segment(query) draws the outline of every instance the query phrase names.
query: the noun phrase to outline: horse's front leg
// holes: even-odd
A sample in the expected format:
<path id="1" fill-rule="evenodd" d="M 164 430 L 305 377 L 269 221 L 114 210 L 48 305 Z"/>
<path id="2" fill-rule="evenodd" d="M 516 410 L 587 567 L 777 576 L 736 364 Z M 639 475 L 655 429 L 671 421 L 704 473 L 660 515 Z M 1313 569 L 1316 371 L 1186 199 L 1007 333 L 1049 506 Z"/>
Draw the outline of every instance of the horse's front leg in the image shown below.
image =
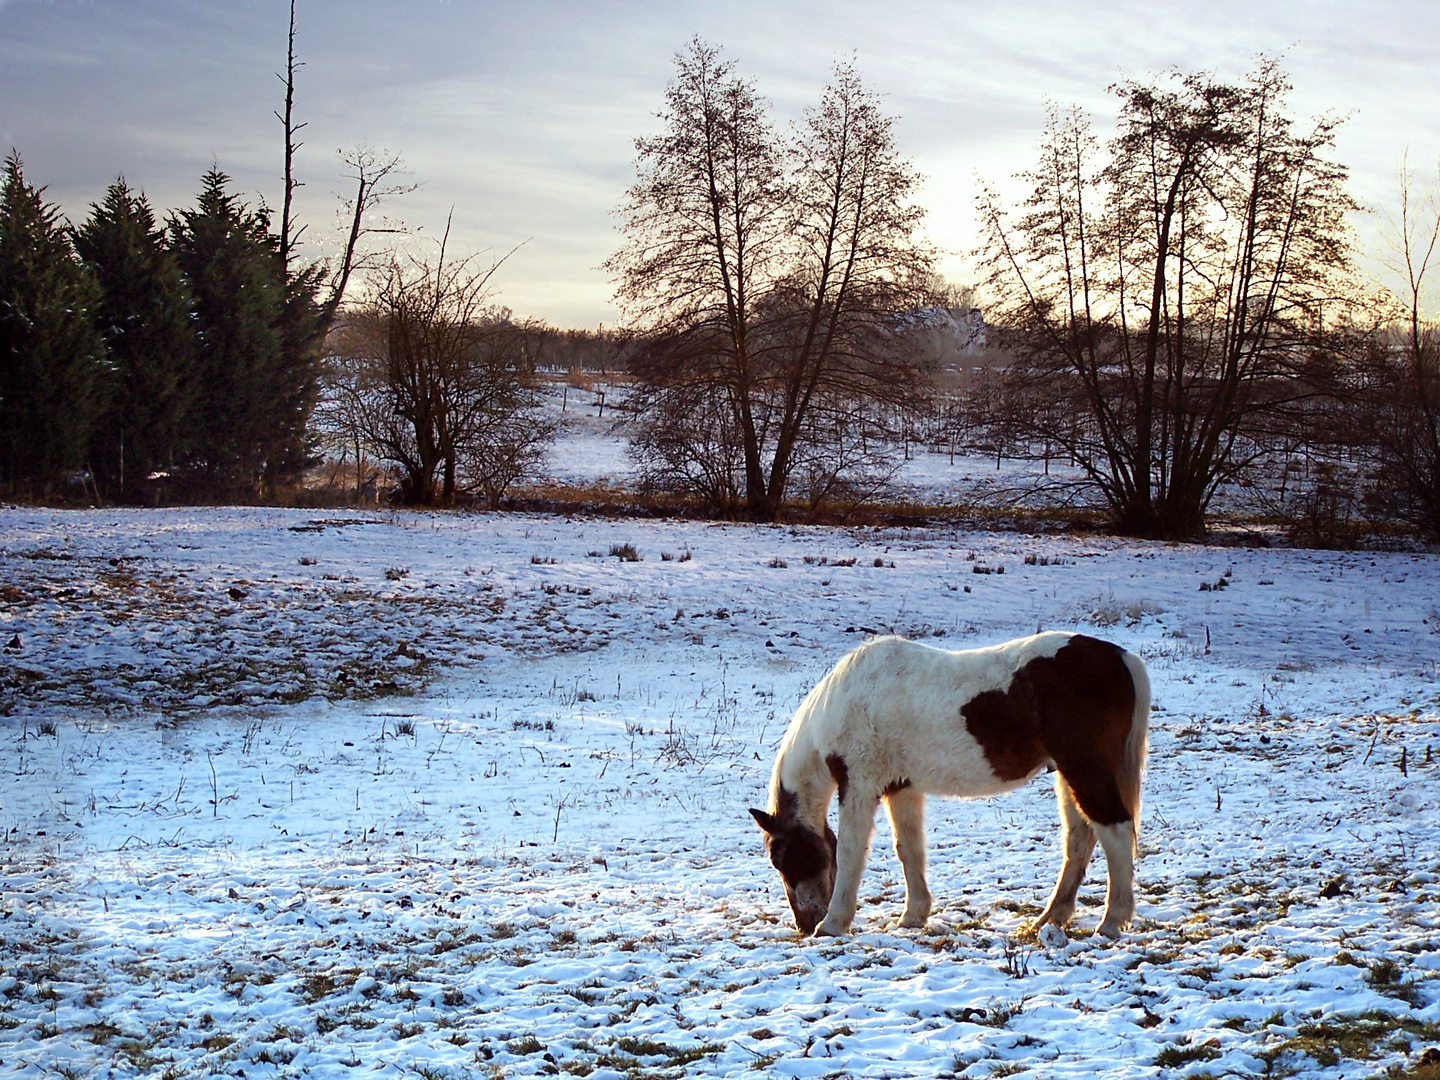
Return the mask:
<path id="1" fill-rule="evenodd" d="M 914 788 L 908 787 L 886 795 L 886 805 L 893 832 L 895 849 L 904 871 L 906 886 L 905 910 L 898 925 L 903 928 L 920 928 L 925 925 L 932 907 L 932 897 L 926 881 L 926 839 L 924 826 L 925 796 Z"/>
<path id="2" fill-rule="evenodd" d="M 840 804 L 837 825 L 836 879 L 826 916 L 814 932 L 815 936 L 840 936 L 848 933 L 856 913 L 860 878 L 866 862 L 873 833 L 875 812 L 879 799 L 879 792 L 866 793 L 851 786 L 845 801 Z"/>

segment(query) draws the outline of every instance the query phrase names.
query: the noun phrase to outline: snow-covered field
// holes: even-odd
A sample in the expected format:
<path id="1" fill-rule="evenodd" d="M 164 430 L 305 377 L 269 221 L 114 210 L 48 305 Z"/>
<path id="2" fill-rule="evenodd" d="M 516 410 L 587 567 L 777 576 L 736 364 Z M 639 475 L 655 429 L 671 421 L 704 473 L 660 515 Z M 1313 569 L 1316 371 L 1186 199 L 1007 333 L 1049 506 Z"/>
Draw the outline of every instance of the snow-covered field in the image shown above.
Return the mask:
<path id="1" fill-rule="evenodd" d="M 1091 538 L 452 514 L 330 513 L 244 509 L 70 512 L 0 509 L 0 1076 L 682 1076 L 1378 1076 L 1440 1040 L 1440 556 L 1171 546 Z M 1117 945 L 1092 936 L 1104 890 L 1097 866 L 1067 941 L 1042 944 L 1026 933 L 1058 870 L 1054 797 L 1042 781 L 992 802 L 931 802 L 933 917 L 924 932 L 896 931 L 904 887 L 882 823 L 852 939 L 798 940 L 746 807 L 762 804 L 773 750 L 798 699 L 843 652 L 874 632 L 896 632 L 963 649 L 1040 629 L 1081 628 L 1132 648 L 1149 661 L 1156 694 L 1135 931 Z"/>
<path id="2" fill-rule="evenodd" d="M 872 502 L 906 502 L 931 506 L 982 505 L 1002 509 L 1021 503 L 1043 506 L 1072 505 L 1083 498 L 1070 484 L 1081 479 L 1082 471 L 1056 459 L 1046 464 L 1009 457 L 998 459 L 972 452 L 939 452 L 916 443 L 908 447 L 894 446 L 894 473 Z M 640 470 L 629 456 L 623 427 L 616 428 L 617 404 L 625 402 L 629 389 L 622 383 L 596 382 L 593 391 L 549 385 L 541 398 L 547 417 L 558 424 L 558 437 L 542 469 L 546 481 L 573 486 L 599 485 L 624 490 L 636 487 Z"/>

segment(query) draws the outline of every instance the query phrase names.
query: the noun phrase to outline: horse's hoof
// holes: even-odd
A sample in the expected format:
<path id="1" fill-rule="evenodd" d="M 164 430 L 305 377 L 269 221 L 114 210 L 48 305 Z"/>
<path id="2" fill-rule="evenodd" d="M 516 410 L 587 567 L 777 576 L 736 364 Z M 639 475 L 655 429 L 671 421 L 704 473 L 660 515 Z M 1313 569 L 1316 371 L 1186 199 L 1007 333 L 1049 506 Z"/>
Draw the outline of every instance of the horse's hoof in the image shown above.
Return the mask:
<path id="1" fill-rule="evenodd" d="M 902 917 L 898 923 L 898 929 L 923 929 L 926 925 L 928 921 L 928 916 L 923 917 L 907 916 Z"/>
<path id="2" fill-rule="evenodd" d="M 1062 948 L 1068 944 L 1069 940 L 1067 935 L 1060 925 L 1051 922 L 1038 926 L 1037 937 L 1042 945 L 1048 948 Z"/>
<path id="3" fill-rule="evenodd" d="M 814 937 L 839 937 L 846 936 L 848 932 L 848 927 L 841 927 L 834 925 L 827 919 L 817 926 L 813 934 Z"/>
<path id="4" fill-rule="evenodd" d="M 1047 907 L 1035 921 L 1032 928 L 1037 932 L 1046 924 L 1053 924 L 1063 929 L 1073 919 L 1074 909 L 1074 904 Z"/>
<path id="5" fill-rule="evenodd" d="M 1115 923 L 1111 923 L 1107 921 L 1102 923 L 1097 929 L 1096 933 L 1110 940 L 1119 940 L 1123 935 L 1125 924 Z"/>

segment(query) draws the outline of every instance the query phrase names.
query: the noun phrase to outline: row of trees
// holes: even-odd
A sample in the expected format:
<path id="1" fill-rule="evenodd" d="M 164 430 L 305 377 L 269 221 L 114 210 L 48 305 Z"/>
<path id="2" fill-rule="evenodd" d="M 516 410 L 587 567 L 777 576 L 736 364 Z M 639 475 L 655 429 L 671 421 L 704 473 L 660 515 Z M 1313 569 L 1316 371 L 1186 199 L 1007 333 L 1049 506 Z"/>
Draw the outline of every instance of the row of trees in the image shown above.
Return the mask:
<path id="1" fill-rule="evenodd" d="M 582 355 L 603 363 L 615 345 L 603 335 L 591 341 L 513 318 L 490 304 L 490 280 L 499 263 L 481 267 L 475 259 L 425 258 L 393 252 L 357 261 L 353 246 L 363 233 L 357 213 L 349 249 L 334 265 L 295 257 L 295 226 L 275 232 L 266 208 L 249 209 L 217 168 L 206 173 L 194 208 L 173 212 L 162 225 L 145 197 L 119 179 L 77 228 L 67 225 L 11 155 L 0 190 L 0 480 L 6 494 L 48 498 L 77 483 L 106 501 L 139 502 L 158 497 L 209 500 L 256 499 L 298 484 L 326 450 L 354 448 L 357 480 L 364 484 L 366 458 L 399 470 L 402 502 L 448 506 L 463 492 L 478 492 L 492 504 L 539 460 L 554 428 L 532 409 L 535 369 L 546 347 L 566 361 Z M 389 191 L 378 184 L 396 162 L 364 153 L 354 157 L 362 208 Z M 366 284 L 365 299 L 340 314 L 340 301 L 357 266 Z"/>
<path id="2" fill-rule="evenodd" d="M 362 146 L 343 158 L 355 189 L 343 253 L 337 260 L 301 259 L 297 246 L 304 229 L 292 216 L 298 124 L 295 120 L 295 6 L 291 0 L 284 103 L 284 191 L 277 231 L 268 207 L 251 208 L 229 189 L 229 179 L 216 167 L 206 173 L 194 208 L 172 212 L 162 224 L 145 197 L 119 178 L 81 226 L 72 228 L 25 177 L 18 153 L 11 151 L 0 188 L 0 489 L 44 498 L 77 481 L 97 497 L 134 502 L 147 498 L 161 482 L 175 496 L 210 500 L 262 497 L 299 481 L 316 457 L 311 417 L 319 395 L 322 350 L 353 273 L 364 269 L 363 242 L 373 230 L 366 216 L 383 198 L 409 189 L 393 182 L 399 160 Z"/>
<path id="3" fill-rule="evenodd" d="M 292 211 L 295 141 L 293 11 L 284 108 L 285 192 L 279 223 L 239 201 L 218 169 L 207 174 L 195 206 L 158 223 L 148 203 L 119 180 L 80 227 L 67 227 L 11 155 L 0 198 L 0 484 L 44 496 L 78 473 L 104 498 L 139 499 L 157 472 L 183 479 L 193 497 L 253 498 L 300 478 L 320 447 L 353 463 L 356 487 L 388 470 L 403 502 L 447 505 L 471 491 L 493 504 L 538 462 L 555 429 L 534 406 L 537 368 L 626 368 L 634 381 L 626 423 L 647 487 L 681 492 L 719 512 L 770 522 L 793 506 L 855 503 L 878 488 L 901 460 L 895 450 L 936 407 L 936 315 L 971 302 L 938 277 L 916 198 L 920 177 L 895 146 L 894 122 L 851 64 L 839 63 L 815 106 L 788 130 L 772 124 L 764 97 L 715 48 L 695 38 L 677 58 L 655 136 L 637 140 L 637 177 L 621 210 L 622 245 L 606 263 L 628 321 L 622 333 L 563 333 L 492 305 L 494 262 L 392 253 L 358 259 L 366 211 L 388 193 L 397 161 L 362 151 L 349 160 L 358 185 L 345 255 L 333 263 L 299 259 Z M 1169 538 L 1198 536 L 1221 488 L 1269 486 L 1282 513 L 1331 511 L 1342 504 L 1440 536 L 1440 368 L 1421 304 L 1440 233 L 1436 208 L 1415 206 L 1404 188 L 1395 264 L 1407 295 L 1379 297 L 1356 282 L 1345 168 L 1333 160 L 1334 120 L 1301 127 L 1287 113 L 1288 80 L 1266 60 L 1238 84 L 1200 74 L 1118 84 L 1116 132 L 1102 144 L 1078 111 L 1051 110 L 1025 202 L 1012 209 L 989 187 L 979 197 L 989 341 L 1003 356 L 980 393 L 944 408 L 950 443 L 981 442 L 1069 458 L 1122 533 Z M 352 274 L 367 282 L 364 301 L 339 309 Z M 1297 484 L 1289 470 L 1298 455 L 1308 464 Z"/>
<path id="4" fill-rule="evenodd" d="M 1440 539 L 1440 387 L 1434 334 L 1421 317 L 1422 286 L 1436 247 L 1435 214 L 1416 216 L 1406 196 L 1397 267 L 1409 293 L 1397 300 L 1361 286 L 1355 272 L 1345 167 L 1333 159 L 1334 118 L 1300 126 L 1287 112 L 1288 78 L 1265 59 L 1240 83 L 1180 74 L 1113 86 L 1119 104 L 1114 135 L 1102 144 L 1079 111 L 1051 110 L 1025 201 L 1013 209 L 988 185 L 977 198 L 989 338 L 1005 356 L 993 384 L 952 411 L 975 441 L 1066 457 L 1082 470 L 1081 493 L 1099 497 L 1118 532 L 1173 540 L 1201 535 L 1216 492 L 1282 474 L 1272 508 L 1289 515 L 1336 497 L 1342 472 L 1371 515 L 1411 524 Z M 622 211 L 625 243 L 607 264 L 639 342 L 631 369 L 639 380 L 631 446 L 651 482 L 699 495 L 717 509 L 772 521 L 788 500 L 816 505 L 883 478 L 905 429 L 929 411 L 935 381 L 919 342 L 927 305 L 951 305 L 934 284 L 933 251 L 920 239 L 915 170 L 895 151 L 893 125 L 851 65 L 839 65 L 819 104 L 788 134 L 773 129 L 755 87 L 697 38 L 678 57 L 656 137 L 637 140 L 639 176 Z M 1284 467 L 1300 454 L 1318 464 L 1287 494 Z"/>
<path id="5" fill-rule="evenodd" d="M 118 180 L 81 226 L 69 229 L 37 188 L 26 181 L 18 155 L 10 155 L 0 190 L 0 430 L 5 438 L 0 480 L 8 493 L 52 494 L 76 473 L 108 498 L 137 499 L 155 473 L 185 473 L 198 493 L 213 497 L 250 497 L 294 476 L 308 463 L 307 421 L 317 388 L 316 364 L 327 315 L 315 274 L 287 274 L 265 210 L 251 210 L 228 190 L 228 177 L 214 169 L 205 175 L 195 208 L 177 212 L 161 227 L 146 199 Z"/>

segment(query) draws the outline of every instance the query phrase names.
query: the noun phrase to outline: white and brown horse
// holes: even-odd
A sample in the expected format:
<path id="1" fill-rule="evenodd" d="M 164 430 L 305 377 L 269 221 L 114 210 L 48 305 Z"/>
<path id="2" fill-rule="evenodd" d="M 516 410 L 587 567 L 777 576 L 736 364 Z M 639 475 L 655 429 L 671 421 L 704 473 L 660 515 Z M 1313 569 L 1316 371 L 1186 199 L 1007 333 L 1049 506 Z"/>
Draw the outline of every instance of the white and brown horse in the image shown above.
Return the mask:
<path id="1" fill-rule="evenodd" d="M 906 903 L 900 927 L 921 927 L 929 916 L 932 900 L 926 881 L 924 796 L 987 797 L 1017 788 L 1048 767 L 1055 769 L 1064 858 L 1057 885 L 1036 925 L 1068 922 L 1097 838 L 1107 858 L 1108 902 L 1098 933 L 1117 938 L 1134 916 L 1133 863 L 1138 830 L 1150 703 L 1149 679 L 1143 661 L 1117 646 L 1085 635 L 1049 632 L 983 649 L 950 652 L 891 636 L 869 641 L 845 656 L 807 696 L 790 723 L 774 762 L 767 811 L 750 809 L 764 833 L 770 860 L 779 871 L 800 933 L 837 936 L 848 932 L 855 915 L 860 877 L 868 856 L 877 804 L 884 798 L 906 882 Z M 827 824 L 829 802 L 838 793 L 838 837 Z"/>

